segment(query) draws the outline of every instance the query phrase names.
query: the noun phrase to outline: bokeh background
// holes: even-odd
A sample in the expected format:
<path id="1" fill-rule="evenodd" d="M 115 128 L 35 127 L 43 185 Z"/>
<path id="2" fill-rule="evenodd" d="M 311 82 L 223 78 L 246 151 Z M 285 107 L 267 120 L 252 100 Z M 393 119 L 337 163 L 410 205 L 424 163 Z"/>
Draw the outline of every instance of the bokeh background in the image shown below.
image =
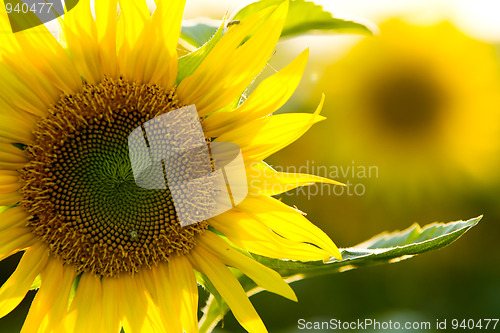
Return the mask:
<path id="1" fill-rule="evenodd" d="M 312 112 L 325 92 L 326 100 L 322 113 L 328 119 L 316 125 L 298 141 L 267 160 L 273 167 L 286 171 L 297 170 L 334 178 L 351 186 L 344 189 L 319 186 L 282 195 L 282 200 L 308 213 L 308 218 L 330 235 L 339 247 L 353 246 L 381 232 L 403 229 L 417 221 L 422 225 L 436 221 L 446 222 L 485 215 L 480 224 L 451 246 L 395 264 L 367 268 L 301 281 L 293 285 L 299 299 L 297 304 L 265 292 L 251 298 L 270 332 L 298 332 L 297 320 L 327 321 L 333 318 L 345 321 L 369 318 L 381 321 L 429 321 L 459 319 L 499 318 L 500 314 L 500 170 L 500 21 L 498 17 L 500 6 L 497 1 L 424 1 L 374 0 L 317 1 L 338 17 L 354 18 L 375 28 L 376 36 L 338 35 L 311 35 L 281 41 L 262 78 L 278 70 L 309 46 L 311 57 L 297 93 L 279 112 Z M 203 16 L 220 19 L 226 11 L 232 12 L 248 3 L 240 0 L 188 1 L 185 19 Z M 0 332 L 18 332 L 31 300 L 29 296 L 15 312 L 0 320 Z M 9 276 L 19 258 L 13 257 L 2 263 L 1 283 Z M 242 330 L 231 314 L 224 319 L 224 332 L 238 332 Z M 357 172 L 371 167 L 372 175 Z"/>
<path id="2" fill-rule="evenodd" d="M 498 318 L 500 314 L 500 251 L 498 247 L 500 235 L 500 68 L 500 21 L 495 13 L 500 13 L 500 4 L 495 1 L 431 1 L 365 0 L 331 1 L 317 1 L 336 16 L 350 18 L 380 27 L 375 37 L 348 35 L 311 35 L 282 41 L 263 76 L 278 70 L 308 46 L 311 56 L 298 91 L 284 107 L 282 112 L 313 112 L 324 91 L 326 99 L 322 114 L 328 119 L 316 125 L 298 141 L 269 158 L 268 163 L 281 170 L 304 170 L 323 176 L 339 174 L 336 180 L 351 184 L 351 195 L 323 187 L 281 195 L 284 201 L 306 212 L 309 219 L 322 228 L 341 247 L 353 246 L 380 232 L 403 229 L 416 222 L 422 225 L 437 221 L 445 222 L 469 218 L 484 214 L 482 222 L 451 246 L 395 264 L 366 268 L 298 282 L 293 285 L 299 299 L 297 304 L 268 293 L 261 293 L 251 298 L 270 332 L 299 332 L 297 321 L 302 318 L 311 321 L 327 321 L 332 318 L 348 321 L 366 318 L 399 321 L 429 321 L 434 324 L 439 319 L 458 319 Z M 220 1 L 193 8 L 186 13 L 192 17 L 200 15 L 216 18 L 244 5 L 246 1 Z M 240 332 L 241 328 L 229 314 L 225 319 L 223 331 Z M 356 174 L 360 167 L 377 166 L 371 178 Z M 354 178 L 349 167 L 356 167 Z"/>

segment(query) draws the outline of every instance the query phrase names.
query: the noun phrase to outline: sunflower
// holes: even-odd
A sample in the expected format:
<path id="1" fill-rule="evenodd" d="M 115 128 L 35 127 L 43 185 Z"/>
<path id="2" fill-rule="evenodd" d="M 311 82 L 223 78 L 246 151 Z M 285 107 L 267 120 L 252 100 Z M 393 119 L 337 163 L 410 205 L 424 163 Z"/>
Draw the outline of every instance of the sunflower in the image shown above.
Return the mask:
<path id="1" fill-rule="evenodd" d="M 329 132 L 332 144 L 329 154 L 328 160 L 344 165 L 378 166 L 380 177 L 369 184 L 376 186 L 376 182 L 380 182 L 400 199 L 419 199 L 438 195 L 444 191 L 450 194 L 473 184 L 485 184 L 497 180 L 500 146 L 500 114 L 497 109 L 500 102 L 500 68 L 495 48 L 491 45 L 471 38 L 448 22 L 435 23 L 431 25 L 414 25 L 399 19 L 392 19 L 380 25 L 380 32 L 378 36 L 362 39 L 339 60 L 330 64 L 324 72 L 318 89 L 324 89 L 330 98 L 325 110 L 333 118 Z"/>
<path id="2" fill-rule="evenodd" d="M 262 288 L 296 301 L 294 292 L 279 274 L 254 260 L 250 253 L 279 259 L 310 260 L 341 259 L 340 253 L 330 238 L 306 219 L 303 213 L 271 197 L 300 185 L 329 180 L 307 175 L 278 173 L 263 162 L 265 158 L 296 140 L 315 123 L 323 119 L 319 114 L 322 102 L 313 114 L 271 114 L 287 101 L 299 83 L 308 57 L 307 49 L 281 70 L 263 81 L 243 103 L 235 103 L 268 61 L 279 38 L 288 11 L 288 2 L 268 8 L 232 26 L 208 49 L 196 54 L 197 61 L 179 61 L 176 51 L 184 6 L 184 1 L 158 1 L 151 15 L 145 1 L 96 1 L 93 14 L 90 2 L 83 0 L 59 21 L 61 32 L 57 40 L 41 25 L 21 32 L 1 34 L 0 85 L 0 204 L 6 206 L 0 216 L 0 260 L 24 250 L 17 268 L 0 290 L 0 318 L 12 311 L 33 286 L 39 286 L 21 332 L 120 332 L 198 332 L 198 281 L 208 280 L 225 300 L 242 326 L 250 332 L 262 332 L 266 329 L 232 270 L 246 274 Z M 193 103 L 196 107 L 207 142 L 230 142 L 241 147 L 248 183 L 248 196 L 239 205 L 219 215 L 182 228 L 169 191 L 142 188 L 135 184 L 127 149 L 127 138 L 131 131 L 152 118 Z M 1 31 L 10 30 L 6 12 L 1 12 Z"/>

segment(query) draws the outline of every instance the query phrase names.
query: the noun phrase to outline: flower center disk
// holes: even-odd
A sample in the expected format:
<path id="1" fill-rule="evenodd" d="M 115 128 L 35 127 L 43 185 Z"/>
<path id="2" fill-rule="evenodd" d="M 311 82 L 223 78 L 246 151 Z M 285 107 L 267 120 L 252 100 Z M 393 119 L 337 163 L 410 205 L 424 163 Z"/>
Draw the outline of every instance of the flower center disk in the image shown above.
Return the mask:
<path id="1" fill-rule="evenodd" d="M 202 233 L 208 226 L 205 221 L 181 228 L 169 189 L 158 190 L 141 188 L 135 182 L 129 157 L 128 136 L 133 130 L 152 118 L 180 107 L 174 89 L 167 91 L 156 85 L 135 83 L 120 79 L 105 78 L 102 82 L 96 85 L 85 84 L 81 92 L 63 96 L 59 102 L 49 110 L 48 116 L 39 122 L 34 132 L 35 142 L 26 148 L 31 160 L 21 172 L 23 197 L 21 206 L 33 216 L 27 224 L 48 244 L 51 251 L 66 262 L 77 266 L 79 272 L 89 272 L 105 276 L 115 276 L 123 272 L 137 272 L 142 265 L 150 267 L 168 259 L 173 254 L 183 255 L 193 248 L 195 235 Z"/>

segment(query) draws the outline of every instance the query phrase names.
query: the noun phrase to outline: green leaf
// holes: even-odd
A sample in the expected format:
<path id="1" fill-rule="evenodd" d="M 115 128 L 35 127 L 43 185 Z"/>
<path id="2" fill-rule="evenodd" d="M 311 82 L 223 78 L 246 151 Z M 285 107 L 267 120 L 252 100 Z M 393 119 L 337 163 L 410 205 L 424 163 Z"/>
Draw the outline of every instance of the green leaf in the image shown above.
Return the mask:
<path id="1" fill-rule="evenodd" d="M 282 32 L 281 37 L 287 37 L 305 34 L 313 31 L 327 33 L 337 32 L 344 33 L 354 33 L 366 35 L 372 35 L 371 30 L 363 24 L 356 22 L 333 17 L 332 14 L 313 2 L 302 0 L 291 0 L 290 3 L 288 15 Z M 233 20 L 241 20 L 270 6 L 277 5 L 285 0 L 262 0 L 250 4 L 242 9 L 234 16 Z"/>
<path id="2" fill-rule="evenodd" d="M 184 20 L 181 32 L 181 38 L 188 43 L 196 48 L 198 48 L 205 44 L 217 31 L 220 24 L 220 22 L 216 20 L 207 19 Z"/>
<path id="3" fill-rule="evenodd" d="M 226 302 L 222 303 L 226 309 L 224 310 L 220 309 L 220 303 L 215 300 L 215 297 L 211 294 L 208 299 L 205 308 L 202 310 L 204 314 L 202 318 L 199 323 L 200 327 L 199 331 L 200 333 L 207 332 L 212 332 L 215 327 L 219 321 L 223 319 L 224 314 L 228 312 L 229 310 Z"/>
<path id="4" fill-rule="evenodd" d="M 295 280 L 300 273 L 301 278 L 340 272 L 364 266 L 398 262 L 429 251 L 439 249 L 452 243 L 462 236 L 467 231 L 478 223 L 482 216 L 466 221 L 459 221 L 447 223 L 432 223 L 422 228 L 416 223 L 404 230 L 390 233 L 383 233 L 353 247 L 341 249 L 342 261 L 334 259 L 324 263 L 320 261 L 308 262 L 287 261 L 254 256 L 256 260 L 278 271 L 283 277 Z"/>
<path id="5" fill-rule="evenodd" d="M 78 274 L 75 278 L 72 284 L 70 291 L 69 299 L 70 303 L 71 303 L 75 295 L 78 288 L 79 284 L 82 274 Z"/>
<path id="6" fill-rule="evenodd" d="M 176 80 L 176 84 L 179 84 L 183 79 L 192 74 L 201 63 L 215 46 L 222 36 L 224 25 L 223 27 L 223 23 L 211 38 L 202 46 L 195 51 L 188 54 L 184 56 L 179 58 L 178 71 Z"/>
<path id="7" fill-rule="evenodd" d="M 320 261 L 306 262 L 282 260 L 253 255 L 254 259 L 275 270 L 290 283 L 307 278 L 321 275 L 337 273 L 361 267 L 389 263 L 395 263 L 429 251 L 442 248 L 454 242 L 479 222 L 482 216 L 466 221 L 459 221 L 447 223 L 433 223 L 421 228 L 417 223 L 404 230 L 390 233 L 385 232 L 353 247 L 340 249 L 343 260 L 339 261 L 335 259 L 325 262 Z M 262 291 L 251 279 L 244 275 L 239 275 L 238 279 L 249 296 Z M 217 306 L 218 313 L 229 310 L 226 304 L 221 306 L 220 301 L 214 306 L 214 302 L 208 303 L 205 309 L 206 313 L 211 313 L 211 307 Z M 207 323 L 208 317 L 204 321 L 205 327 L 214 327 L 216 322 Z"/>

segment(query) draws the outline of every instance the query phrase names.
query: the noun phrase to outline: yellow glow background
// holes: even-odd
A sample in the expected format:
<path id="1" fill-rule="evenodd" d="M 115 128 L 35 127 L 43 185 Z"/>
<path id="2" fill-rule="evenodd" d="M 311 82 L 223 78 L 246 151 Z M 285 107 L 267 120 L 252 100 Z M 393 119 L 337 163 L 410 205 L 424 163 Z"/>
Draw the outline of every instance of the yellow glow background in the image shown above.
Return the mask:
<path id="1" fill-rule="evenodd" d="M 325 321 L 334 318 L 344 321 L 368 318 L 398 321 L 428 321 L 494 317 L 500 307 L 499 258 L 500 252 L 496 244 L 500 235 L 500 131 L 500 81 L 499 60 L 500 24 L 495 13 L 500 12 L 500 4 L 495 1 L 384 1 L 357 0 L 353 1 L 317 1 L 337 16 L 355 18 L 382 26 L 379 37 L 345 35 L 330 36 L 318 35 L 290 39 L 282 42 L 264 75 L 281 68 L 303 49 L 310 46 L 311 56 L 299 89 L 284 108 L 285 112 L 313 110 L 323 92 L 327 93 L 323 113 L 328 119 L 315 126 L 297 142 L 267 160 L 272 166 L 286 170 L 291 165 L 324 176 L 319 166 L 346 170 L 350 166 L 378 166 L 378 178 L 358 179 L 351 174 L 335 180 L 363 184 L 366 190 L 364 196 L 328 195 L 325 187 L 323 195 L 307 196 L 308 192 L 282 196 L 284 201 L 308 213 L 308 218 L 327 232 L 340 247 L 355 245 L 380 232 L 407 228 L 413 222 L 424 224 L 436 221 L 452 221 L 485 215 L 482 222 L 456 243 L 447 248 L 392 265 L 367 268 L 295 283 L 299 303 L 295 304 L 266 293 L 251 298 L 271 332 L 299 332 L 296 322 L 300 319 Z M 398 73 L 404 73 L 411 78 L 428 72 L 433 67 L 431 84 L 435 83 L 452 92 L 448 98 L 454 106 L 444 113 L 441 134 L 419 139 L 419 134 L 402 136 L 398 139 L 383 132 L 373 119 L 362 121 L 361 104 L 370 104 L 365 86 L 377 87 Z M 224 12 L 239 8 L 245 1 L 221 1 L 206 7 L 194 7 L 185 13 L 188 18 L 203 15 L 216 18 Z M 224 330 L 238 332 L 239 328 L 231 316 L 226 316 Z M 386 70 L 394 63 L 392 71 L 378 76 L 367 74 Z M 395 19 L 405 22 L 410 28 L 403 25 L 382 23 Z M 385 46 L 366 40 L 380 38 L 386 42 Z M 425 59 L 423 67 L 417 66 L 419 59 Z M 398 58 L 404 66 L 395 66 Z M 401 99 L 413 97 L 407 92 Z M 364 54 L 375 50 L 380 54 Z M 381 37 L 385 31 L 390 37 Z M 365 133 L 371 130 L 371 137 Z"/>

